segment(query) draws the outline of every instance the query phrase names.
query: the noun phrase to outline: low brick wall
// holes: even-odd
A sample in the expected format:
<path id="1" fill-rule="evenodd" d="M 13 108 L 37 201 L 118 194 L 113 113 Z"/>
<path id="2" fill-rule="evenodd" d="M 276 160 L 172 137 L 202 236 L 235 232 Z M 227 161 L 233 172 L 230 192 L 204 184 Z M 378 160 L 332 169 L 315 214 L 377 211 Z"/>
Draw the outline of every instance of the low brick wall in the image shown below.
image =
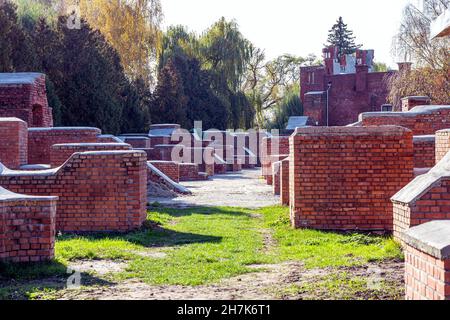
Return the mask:
<path id="1" fill-rule="evenodd" d="M 394 218 L 393 224 L 394 228 L 394 237 L 399 240 L 403 240 L 403 235 L 409 228 L 435 220 L 445 220 L 450 219 L 450 171 L 448 167 L 450 163 L 450 154 L 447 154 L 442 161 L 427 173 L 417 177 L 392 197 Z"/>
<path id="2" fill-rule="evenodd" d="M 143 136 L 120 136 L 119 138 L 125 143 L 126 143 L 130 145 L 135 149 L 147 149 L 151 148 L 151 140 L 149 137 Z"/>
<path id="3" fill-rule="evenodd" d="M 436 163 L 440 162 L 444 157 L 450 150 L 450 129 L 445 129 L 436 132 L 436 148 L 435 152 L 436 156 Z"/>
<path id="4" fill-rule="evenodd" d="M 392 205 L 390 198 L 413 179 L 413 139 L 411 131 L 402 127 L 385 126 L 381 127 L 340 127 L 322 128 L 318 127 L 297 129 L 290 139 L 290 200 L 292 224 L 298 228 L 302 227 L 331 230 L 374 230 L 388 231 L 392 230 Z"/>
<path id="5" fill-rule="evenodd" d="M 28 131 L 28 164 L 49 164 L 51 160 L 50 156 L 51 152 L 51 147 L 55 144 L 78 143 L 97 143 L 97 138 L 101 133 L 100 129 L 84 127 L 66 127 L 58 128 L 30 128 Z"/>
<path id="6" fill-rule="evenodd" d="M 27 163 L 28 153 L 27 147 L 28 143 L 28 134 L 26 122 L 17 118 L 0 118 L 0 162 L 9 167 L 15 169 L 19 168 Z"/>
<path id="7" fill-rule="evenodd" d="M 30 172 L 5 170 L 0 175 L 0 185 L 12 191 L 24 194 L 37 195 L 51 195 L 59 197 L 56 224 L 57 230 L 68 232 L 129 231 L 139 228 L 146 219 L 147 191 L 147 175 L 146 154 L 141 151 L 97 151 L 91 152 L 76 153 L 60 168 L 43 171 L 28 171 Z"/>
<path id="8" fill-rule="evenodd" d="M 199 172 L 199 167 L 197 164 L 191 163 L 180 163 L 179 165 L 180 177 L 180 181 L 190 181 L 207 180 L 209 176 L 205 175 L 201 175 Z"/>
<path id="9" fill-rule="evenodd" d="M 149 161 L 152 165 L 162 172 L 171 179 L 175 182 L 179 183 L 180 179 L 180 166 L 178 163 L 169 161 Z"/>
<path id="10" fill-rule="evenodd" d="M 50 159 L 50 163 L 52 167 L 56 167 L 61 165 L 70 158 L 73 154 L 78 152 L 93 151 L 118 150 L 130 150 L 132 149 L 130 145 L 125 143 L 77 143 L 75 144 L 56 144 L 51 147 Z"/>
<path id="11" fill-rule="evenodd" d="M 290 202 L 289 201 L 289 170 L 290 162 L 289 158 L 286 159 L 281 161 L 280 174 L 280 191 L 281 205 L 283 205 L 288 206 Z"/>
<path id="12" fill-rule="evenodd" d="M 279 155 L 289 155 L 289 136 L 278 136 L 276 137 L 265 137 L 261 139 L 260 151 L 261 153 L 261 158 L 262 176 L 267 180 L 269 185 L 273 184 L 272 183 L 272 163 L 282 160 Z"/>
<path id="13" fill-rule="evenodd" d="M 40 197 L 26 196 L 12 193 L 0 187 L 0 261 L 15 262 L 40 262 L 53 259 L 54 255 L 55 228 L 56 206 L 58 197 Z"/>
<path id="14" fill-rule="evenodd" d="M 264 161 L 262 165 L 262 169 L 265 173 L 265 177 L 263 173 L 263 175 L 265 178 L 268 185 L 273 185 L 273 169 L 272 164 L 283 160 L 289 157 L 288 153 L 283 155 L 274 155 L 266 156 Z M 270 167 L 269 169 L 269 165 L 270 163 Z"/>
<path id="15" fill-rule="evenodd" d="M 281 174 L 281 161 L 277 161 L 279 162 L 275 162 L 272 164 L 273 186 L 273 191 L 274 195 L 280 195 Z"/>
<path id="16" fill-rule="evenodd" d="M 410 229 L 405 235 L 405 270 L 406 300 L 450 300 L 450 221 L 435 221 Z"/>
<path id="17" fill-rule="evenodd" d="M 413 138 L 414 146 L 414 168 L 433 168 L 436 162 L 435 155 L 435 147 L 436 149 L 435 141 L 435 135 L 428 135 L 426 136 L 416 136 Z"/>
<path id="18" fill-rule="evenodd" d="M 401 126 L 409 129 L 413 131 L 413 135 L 434 135 L 436 131 L 450 127 L 450 106 L 418 106 L 407 112 L 376 112 L 364 113 L 360 115 L 360 120 L 363 126 L 369 126 L 392 125 Z"/>

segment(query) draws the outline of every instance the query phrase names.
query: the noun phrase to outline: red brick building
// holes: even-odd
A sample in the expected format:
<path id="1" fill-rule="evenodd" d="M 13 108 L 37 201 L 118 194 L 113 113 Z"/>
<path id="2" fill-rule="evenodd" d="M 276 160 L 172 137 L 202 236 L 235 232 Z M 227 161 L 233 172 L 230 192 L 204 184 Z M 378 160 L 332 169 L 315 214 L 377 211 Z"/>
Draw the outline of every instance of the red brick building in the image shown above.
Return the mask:
<path id="1" fill-rule="evenodd" d="M 373 64 L 374 50 L 359 50 L 353 55 L 347 55 L 338 60 L 336 50 L 333 46 L 323 50 L 324 58 L 324 65 L 304 67 L 301 68 L 301 97 L 304 107 L 304 115 L 310 117 L 317 126 L 341 126 L 350 124 L 358 121 L 358 115 L 363 112 L 382 111 L 382 106 L 387 104 L 387 96 L 388 92 L 385 78 L 393 74 L 393 72 L 373 72 Z"/>
<path id="2" fill-rule="evenodd" d="M 40 73 L 0 73 L 0 117 L 15 117 L 23 120 L 28 123 L 28 127 L 53 127 L 52 109 L 49 108 L 46 94 L 45 75 Z"/>

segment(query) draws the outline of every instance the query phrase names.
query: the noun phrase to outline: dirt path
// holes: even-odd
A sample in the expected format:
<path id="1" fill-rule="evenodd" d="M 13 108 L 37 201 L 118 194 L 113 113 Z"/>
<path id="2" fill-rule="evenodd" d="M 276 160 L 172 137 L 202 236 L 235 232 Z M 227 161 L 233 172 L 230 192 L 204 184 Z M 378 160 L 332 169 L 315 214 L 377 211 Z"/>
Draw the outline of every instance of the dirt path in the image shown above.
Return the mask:
<path id="1" fill-rule="evenodd" d="M 174 198 L 160 197 L 153 197 L 148 200 L 151 203 L 157 202 L 166 207 L 180 207 L 178 208 L 197 206 L 219 206 L 238 207 L 255 209 L 279 204 L 279 197 L 273 195 L 272 186 L 266 185 L 265 181 L 260 178 L 260 169 L 244 170 L 242 172 L 213 176 L 210 180 L 204 181 L 185 182 L 181 184 L 189 189 L 193 194 L 189 196 L 182 196 Z"/>
<path id="2" fill-rule="evenodd" d="M 283 299 L 287 300 L 294 299 L 298 300 L 307 299 L 337 299 L 342 298 L 339 294 L 323 290 L 319 287 L 307 290 L 292 290 L 292 288 L 301 288 L 312 283 L 318 283 L 330 275 L 346 273 L 350 277 L 361 277 L 370 279 L 373 275 L 371 270 L 375 269 L 379 270 L 383 281 L 388 281 L 393 286 L 401 288 L 403 279 L 403 264 L 394 262 L 379 264 L 373 264 L 361 267 L 333 269 L 318 269 L 306 270 L 300 262 L 289 262 L 279 264 L 269 265 L 251 266 L 255 271 L 247 274 L 224 280 L 217 284 L 193 287 L 185 286 L 151 286 L 136 280 L 128 280 L 114 285 L 86 287 L 82 289 L 65 290 L 60 293 L 59 299 L 138 300 L 259 300 Z M 361 299 L 393 299 L 402 293 L 387 290 L 377 291 L 370 288 L 364 288 L 355 294 Z"/>

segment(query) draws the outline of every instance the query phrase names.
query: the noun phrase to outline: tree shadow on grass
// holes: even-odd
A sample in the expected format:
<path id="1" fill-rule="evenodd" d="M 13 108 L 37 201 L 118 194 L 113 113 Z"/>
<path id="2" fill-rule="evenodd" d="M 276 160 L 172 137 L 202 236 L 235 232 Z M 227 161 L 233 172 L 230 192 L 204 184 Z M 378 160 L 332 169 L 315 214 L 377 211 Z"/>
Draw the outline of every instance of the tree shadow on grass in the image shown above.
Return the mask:
<path id="1" fill-rule="evenodd" d="M 241 216 L 245 216 L 250 217 L 252 214 L 250 209 L 241 208 L 223 207 L 216 207 L 192 206 L 184 208 L 173 208 L 161 206 L 159 207 L 149 207 L 149 212 L 156 212 L 168 214 L 172 217 L 181 217 L 190 216 L 195 214 L 200 215 L 216 215 L 220 214 L 222 215 Z"/>
<path id="2" fill-rule="evenodd" d="M 76 280 L 77 274 L 72 270 L 68 270 L 67 266 L 57 261 L 53 261 L 37 263 L 0 263 L 0 300 L 27 300 L 31 298 L 30 294 L 34 293 L 36 298 L 40 299 L 40 294 L 45 297 L 51 296 L 55 298 L 58 296 L 58 292 L 67 289 L 68 285 L 77 285 Z M 93 286 L 98 287 L 109 287 L 116 284 L 116 283 L 97 277 L 89 273 L 83 272 L 79 274 L 79 285 L 85 287 L 89 287 Z"/>
<path id="3" fill-rule="evenodd" d="M 164 228 L 160 225 L 151 221 L 147 221 L 140 230 L 128 233 L 85 233 L 69 234 L 58 237 L 59 241 L 63 240 L 80 239 L 80 238 L 94 242 L 104 240 L 116 240 L 123 241 L 149 248 L 157 248 L 181 246 L 198 243 L 219 243 L 222 241 L 222 237 L 213 236 L 190 233 L 180 232 Z"/>

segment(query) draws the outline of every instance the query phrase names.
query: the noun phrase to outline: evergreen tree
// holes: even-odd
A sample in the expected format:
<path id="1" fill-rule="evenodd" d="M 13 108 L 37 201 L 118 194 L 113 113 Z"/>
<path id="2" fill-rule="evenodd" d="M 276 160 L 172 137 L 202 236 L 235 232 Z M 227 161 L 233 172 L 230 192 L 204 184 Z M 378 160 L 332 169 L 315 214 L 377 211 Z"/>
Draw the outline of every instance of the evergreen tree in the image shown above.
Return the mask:
<path id="1" fill-rule="evenodd" d="M 328 40 L 328 45 L 336 46 L 337 50 L 337 58 L 339 59 L 343 56 L 347 54 L 353 54 L 358 49 L 363 46 L 355 44 L 355 38 L 353 35 L 353 31 L 349 30 L 347 24 L 344 23 L 341 16 L 333 26 L 331 30 L 329 30 Z"/>
<path id="2" fill-rule="evenodd" d="M 150 110 L 152 123 L 177 123 L 186 128 L 193 127 L 188 124 L 187 113 L 186 97 L 184 94 L 184 90 L 181 77 L 176 68 L 173 60 L 169 60 L 162 70 L 160 72 L 158 78 L 158 83 L 154 93 L 153 99 Z"/>

